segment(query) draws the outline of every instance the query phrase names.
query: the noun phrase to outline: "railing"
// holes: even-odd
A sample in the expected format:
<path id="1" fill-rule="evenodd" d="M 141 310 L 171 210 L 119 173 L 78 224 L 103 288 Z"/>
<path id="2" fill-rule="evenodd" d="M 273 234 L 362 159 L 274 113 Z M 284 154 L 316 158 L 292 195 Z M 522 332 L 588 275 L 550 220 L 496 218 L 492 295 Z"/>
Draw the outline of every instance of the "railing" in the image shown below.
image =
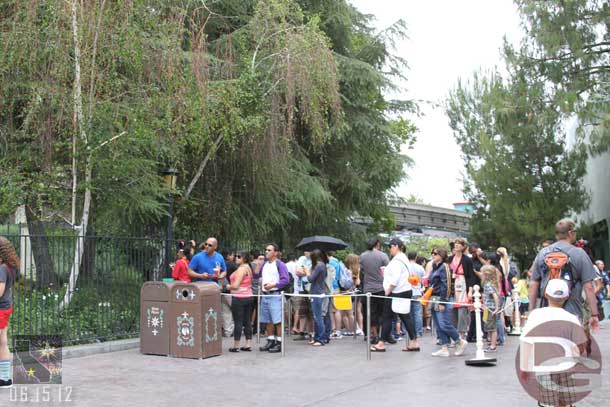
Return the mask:
<path id="1" fill-rule="evenodd" d="M 139 336 L 139 306 L 141 285 L 148 280 L 157 280 L 167 275 L 168 268 L 164 263 L 164 249 L 167 241 L 160 237 L 87 236 L 79 239 L 76 232 L 63 230 L 57 233 L 49 232 L 45 235 L 20 234 L 18 227 L 5 230 L 3 226 L 0 234 L 7 237 L 14 244 L 21 261 L 20 269 L 13 289 L 13 311 L 9 333 L 12 338 L 18 335 L 59 335 L 64 344 L 88 343 Z M 77 277 L 74 269 L 75 253 L 79 249 L 84 250 Z M 70 278 L 75 282 L 70 290 Z M 175 244 L 171 242 L 173 256 Z"/>

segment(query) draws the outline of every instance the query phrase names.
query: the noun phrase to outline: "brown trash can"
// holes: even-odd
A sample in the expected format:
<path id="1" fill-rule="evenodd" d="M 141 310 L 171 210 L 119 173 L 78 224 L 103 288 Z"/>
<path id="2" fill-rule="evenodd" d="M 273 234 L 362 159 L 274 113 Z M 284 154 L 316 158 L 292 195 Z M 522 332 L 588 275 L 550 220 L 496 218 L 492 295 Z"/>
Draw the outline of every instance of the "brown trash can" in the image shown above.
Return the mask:
<path id="1" fill-rule="evenodd" d="M 217 284 L 210 282 L 196 282 L 194 283 L 175 283 L 171 289 L 171 296 L 170 319 L 171 323 L 170 332 L 170 355 L 174 357 L 189 358 L 206 358 L 221 355 L 222 351 L 222 330 L 220 290 Z"/>
<path id="2" fill-rule="evenodd" d="M 143 354 L 169 355 L 170 349 L 170 343 L 169 339 L 170 331 L 170 297 L 171 289 L 175 282 L 169 283 L 152 281 L 144 283 L 141 289 L 140 306 L 140 349 Z"/>

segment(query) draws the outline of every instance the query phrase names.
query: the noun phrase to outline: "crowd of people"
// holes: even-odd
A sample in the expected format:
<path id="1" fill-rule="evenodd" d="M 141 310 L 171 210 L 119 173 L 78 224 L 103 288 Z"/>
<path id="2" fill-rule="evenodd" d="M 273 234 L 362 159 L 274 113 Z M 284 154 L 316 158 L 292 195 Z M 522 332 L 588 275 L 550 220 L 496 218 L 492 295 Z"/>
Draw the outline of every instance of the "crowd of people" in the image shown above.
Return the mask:
<path id="1" fill-rule="evenodd" d="M 194 241 L 181 245 L 172 274 L 175 279 L 186 281 L 216 281 L 229 296 L 222 296 L 223 335 L 235 338 L 230 352 L 252 351 L 251 336 L 259 330 L 267 335 L 267 341 L 259 350 L 274 353 L 281 352 L 281 292 L 324 296 L 291 296 L 290 328 L 294 341 L 306 341 L 314 347 L 322 347 L 341 337 L 364 336 L 366 332 L 366 300 L 353 293 L 370 293 L 371 352 L 385 352 L 387 346 L 404 340 L 403 352 L 421 352 L 419 338 L 434 325 L 438 348 L 431 355 L 445 357 L 462 355 L 470 342 L 476 342 L 476 328 L 473 303 L 474 287 L 479 285 L 483 312 L 482 326 L 487 343 L 485 352 L 493 352 L 506 341 L 506 334 L 515 326 L 513 292 L 516 287 L 519 295 L 520 326 L 525 326 L 530 309 L 545 305 L 545 289 L 550 279 L 543 263 L 548 253 L 567 252 L 572 265 L 570 289 L 574 292 L 566 302 L 566 308 L 586 324 L 596 324 L 606 301 L 610 301 L 610 278 L 601 260 L 593 264 L 584 251 L 575 245 L 575 226 L 572 221 L 562 220 L 556 224 L 556 239 L 543 242 L 543 248 L 530 269 L 520 272 L 504 246 L 487 252 L 477 244 L 458 237 L 446 247 L 435 247 L 426 257 L 414 252 L 405 253 L 405 244 L 395 237 L 387 245 L 387 253 L 382 250 L 382 242 L 376 237 L 367 242 L 367 250 L 360 254 L 349 253 L 341 262 L 332 251 L 312 250 L 299 257 L 289 254 L 284 256 L 276 244 L 267 244 L 264 253 L 246 251 L 217 253 L 218 241 L 211 236 L 197 248 Z M 260 297 L 260 315 L 256 314 Z M 241 346 L 242 334 L 246 342 Z"/>

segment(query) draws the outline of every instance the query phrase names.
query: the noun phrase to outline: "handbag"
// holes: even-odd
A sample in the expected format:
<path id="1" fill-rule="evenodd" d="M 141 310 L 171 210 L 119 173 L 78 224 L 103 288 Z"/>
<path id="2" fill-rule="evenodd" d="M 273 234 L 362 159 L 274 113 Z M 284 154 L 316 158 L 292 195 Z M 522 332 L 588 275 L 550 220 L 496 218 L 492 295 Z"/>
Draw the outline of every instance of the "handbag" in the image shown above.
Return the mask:
<path id="1" fill-rule="evenodd" d="M 392 311 L 397 314 L 408 314 L 410 313 L 411 303 L 411 299 L 405 298 L 398 298 L 394 297 L 396 298 L 392 298 L 392 302 L 391 307 L 392 307 Z"/>

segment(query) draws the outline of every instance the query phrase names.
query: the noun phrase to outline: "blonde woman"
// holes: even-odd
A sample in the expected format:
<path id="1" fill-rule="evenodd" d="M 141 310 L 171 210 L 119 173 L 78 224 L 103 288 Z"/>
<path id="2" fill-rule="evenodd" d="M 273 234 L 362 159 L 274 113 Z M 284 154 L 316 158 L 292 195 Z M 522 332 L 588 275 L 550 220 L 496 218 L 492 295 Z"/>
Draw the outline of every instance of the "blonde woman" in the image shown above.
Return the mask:
<path id="1" fill-rule="evenodd" d="M 14 284 L 15 276 L 19 269 L 20 261 L 13 246 L 9 240 L 4 237 L 0 237 L 0 388 L 8 388 L 12 387 L 11 371 L 12 371 L 12 355 L 8 346 L 8 333 L 10 317 L 13 311 L 12 288 Z"/>
<path id="2" fill-rule="evenodd" d="M 358 255 L 351 253 L 353 254 L 348 254 L 345 260 L 345 265 L 350 271 L 352 275 L 353 284 L 354 290 L 361 290 L 360 267 L 360 258 Z M 359 336 L 364 335 L 362 328 L 363 326 L 363 322 L 362 305 L 357 296 L 352 298 L 354 303 L 356 314 L 356 319 L 355 334 Z"/>

